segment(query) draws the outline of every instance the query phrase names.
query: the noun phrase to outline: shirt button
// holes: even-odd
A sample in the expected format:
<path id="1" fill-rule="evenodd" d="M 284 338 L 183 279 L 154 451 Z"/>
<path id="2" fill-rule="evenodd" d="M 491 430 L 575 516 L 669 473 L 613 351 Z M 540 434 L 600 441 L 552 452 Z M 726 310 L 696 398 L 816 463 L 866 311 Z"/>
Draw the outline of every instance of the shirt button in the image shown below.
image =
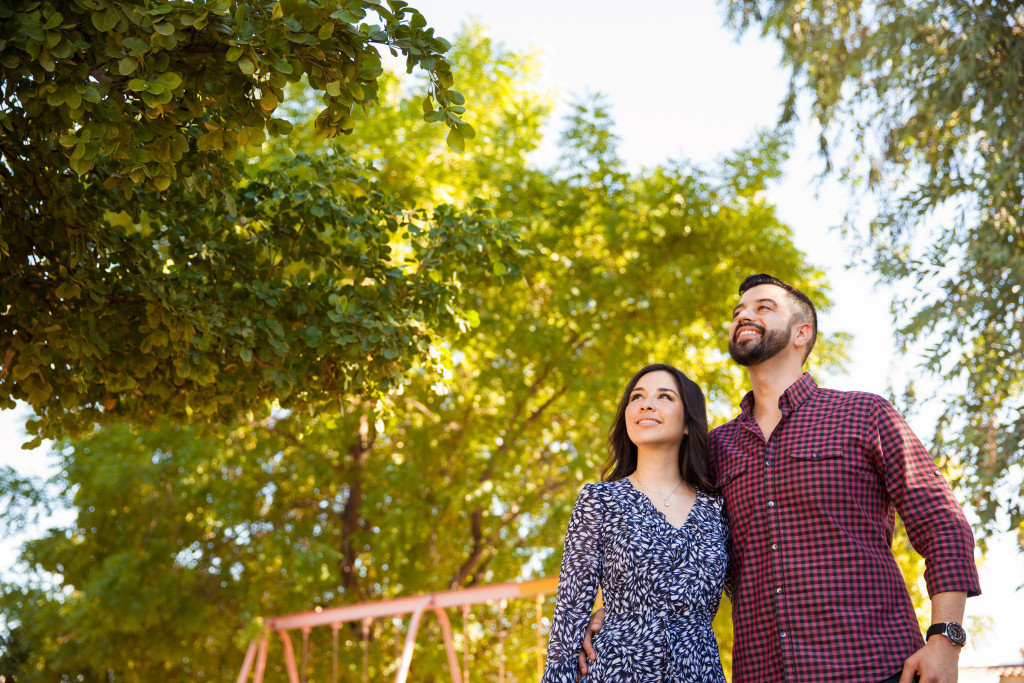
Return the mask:
<path id="1" fill-rule="evenodd" d="M 780 638 L 785 638 L 787 637 L 787 633 L 785 632 L 781 632 L 780 636 L 782 637 Z"/>
<path id="2" fill-rule="evenodd" d="M 769 501 L 768 503 L 768 507 L 774 507 L 774 501 Z"/>
<path id="3" fill-rule="evenodd" d="M 771 466 L 771 464 L 772 464 L 770 460 L 767 460 L 764 462 L 765 466 Z"/>
<path id="4" fill-rule="evenodd" d="M 784 590 L 780 587 L 775 589 L 777 594 L 781 594 L 783 591 Z"/>
<path id="5" fill-rule="evenodd" d="M 816 459 L 820 456 L 819 455 L 818 453 L 812 453 L 812 458 Z"/>
<path id="6" fill-rule="evenodd" d="M 778 548 L 778 544 L 772 544 L 771 547 L 772 550 L 777 550 Z"/>

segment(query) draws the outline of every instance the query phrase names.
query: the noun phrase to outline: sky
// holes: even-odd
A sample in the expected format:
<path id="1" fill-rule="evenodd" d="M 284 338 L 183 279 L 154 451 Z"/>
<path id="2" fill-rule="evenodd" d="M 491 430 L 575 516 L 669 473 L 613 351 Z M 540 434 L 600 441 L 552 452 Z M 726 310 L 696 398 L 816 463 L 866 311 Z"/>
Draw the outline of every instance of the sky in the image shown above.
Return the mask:
<path id="1" fill-rule="evenodd" d="M 751 141 L 757 131 L 775 125 L 788 81 L 776 43 L 748 34 L 739 39 L 725 24 L 720 4 L 708 0 L 649 0 L 636 6 L 603 0 L 409 0 L 441 35 L 451 40 L 463 24 L 475 17 L 491 38 L 520 53 L 536 49 L 541 55 L 540 85 L 551 92 L 562 106 L 555 110 L 546 143 L 533 159 L 541 166 L 552 162 L 560 121 L 573 97 L 598 92 L 606 96 L 620 141 L 619 153 L 633 169 L 685 159 L 704 165 Z M 823 334 L 844 331 L 854 335 L 848 374 L 817 378 L 832 388 L 866 390 L 884 395 L 904 377 L 917 371 L 914 360 L 895 353 L 889 291 L 875 287 L 872 274 L 852 264 L 851 249 L 831 227 L 839 224 L 848 201 L 844 188 L 817 179 L 823 167 L 817 153 L 818 130 L 805 117 L 795 130 L 795 144 L 784 177 L 768 192 L 781 220 L 793 227 L 796 245 L 829 277 L 835 306 L 820 318 Z M 992 620 L 989 633 L 971 637 L 960 661 L 967 666 L 1021 662 L 1024 637 L 1019 635 L 1019 615 L 1024 612 L 1024 591 L 1014 591 L 1024 573 L 1024 557 L 1016 553 L 1014 540 L 1006 534 L 995 539 L 981 571 L 984 595 L 968 600 L 967 616 Z M 0 411 L 0 466 L 10 465 L 27 474 L 46 475 L 50 463 L 45 447 L 30 453 L 18 450 L 25 411 Z M 906 417 L 926 443 L 935 414 L 926 410 Z M 10 540 L 0 543 L 0 572 L 9 571 L 17 546 Z M 471 107 L 473 94 L 464 92 Z"/>

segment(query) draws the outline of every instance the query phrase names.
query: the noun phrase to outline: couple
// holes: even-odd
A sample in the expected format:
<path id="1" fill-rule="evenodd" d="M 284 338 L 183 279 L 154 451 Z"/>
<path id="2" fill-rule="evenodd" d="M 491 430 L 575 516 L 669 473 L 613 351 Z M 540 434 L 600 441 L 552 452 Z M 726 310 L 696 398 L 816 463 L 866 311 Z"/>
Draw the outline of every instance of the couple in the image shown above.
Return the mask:
<path id="1" fill-rule="evenodd" d="M 610 457 L 603 482 L 584 486 L 575 505 L 567 532 L 543 683 L 573 683 L 582 671 L 588 680 L 624 682 L 721 682 L 725 681 L 711 624 L 724 586 L 733 601 L 733 683 L 845 681 L 852 683 L 954 683 L 965 634 L 961 626 L 967 596 L 980 594 L 971 530 L 959 505 L 924 447 L 889 403 L 874 394 L 823 390 L 801 369 L 815 342 L 818 326 L 814 307 L 805 294 L 773 276 L 755 275 L 744 280 L 729 332 L 729 351 L 735 361 L 748 369 L 752 388 L 741 404 L 741 415 L 708 434 L 704 395 L 696 384 L 670 365 L 644 367 L 628 384 L 609 435 Z M 891 551 L 895 511 L 900 514 L 912 543 L 927 561 L 925 576 L 932 604 L 932 625 L 923 639 L 906 586 Z M 588 625 L 599 583 L 605 607 Z"/>

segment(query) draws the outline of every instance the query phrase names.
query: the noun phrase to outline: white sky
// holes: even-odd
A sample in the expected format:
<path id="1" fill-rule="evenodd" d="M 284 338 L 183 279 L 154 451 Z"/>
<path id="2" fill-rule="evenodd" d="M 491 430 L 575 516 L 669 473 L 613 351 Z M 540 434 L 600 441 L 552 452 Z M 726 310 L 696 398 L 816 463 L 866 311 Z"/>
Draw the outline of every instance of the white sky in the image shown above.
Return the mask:
<path id="1" fill-rule="evenodd" d="M 635 7 L 604 0 L 411 0 L 441 36 L 452 39 L 464 21 L 475 16 L 492 37 L 517 52 L 537 48 L 543 55 L 542 86 L 551 89 L 563 104 L 576 95 L 595 92 L 606 95 L 620 140 L 620 153 L 634 169 L 684 158 L 703 164 L 749 142 L 757 130 L 775 125 L 786 86 L 786 74 L 779 66 L 780 51 L 774 43 L 749 35 L 738 41 L 725 27 L 719 4 L 710 0 L 648 0 Z M 781 219 L 795 230 L 797 244 L 829 277 L 836 306 L 820 321 L 823 332 L 845 331 L 855 333 L 850 374 L 824 380 L 832 388 L 866 390 L 886 395 L 891 378 L 914 371 L 914 362 L 895 357 L 887 293 L 875 291 L 872 276 L 862 269 L 850 268 L 849 248 L 828 228 L 839 223 L 845 206 L 846 192 L 832 184 L 820 186 L 813 180 L 822 169 L 816 154 L 817 129 L 806 123 L 799 127 L 785 178 L 769 193 Z M 983 596 L 968 601 L 968 616 L 992 618 L 990 633 L 971 638 L 960 662 L 968 666 L 1020 662 L 1024 638 L 1016 627 L 1024 610 L 1024 592 L 1013 590 L 1024 574 L 1024 557 L 1016 553 L 1013 539 L 1006 535 L 995 539 L 982 572 Z M 0 466 L 10 464 L 27 473 L 45 473 L 43 450 L 28 454 L 19 450 L 21 414 L 0 411 Z M 548 145 L 537 155 L 537 163 L 551 162 L 556 133 L 567 108 L 555 111 Z M 931 434 L 932 413 L 907 416 L 921 436 Z M 11 565 L 15 546 L 8 542 L 0 544 L 0 570 Z M 472 108 L 472 93 L 465 93 Z"/>

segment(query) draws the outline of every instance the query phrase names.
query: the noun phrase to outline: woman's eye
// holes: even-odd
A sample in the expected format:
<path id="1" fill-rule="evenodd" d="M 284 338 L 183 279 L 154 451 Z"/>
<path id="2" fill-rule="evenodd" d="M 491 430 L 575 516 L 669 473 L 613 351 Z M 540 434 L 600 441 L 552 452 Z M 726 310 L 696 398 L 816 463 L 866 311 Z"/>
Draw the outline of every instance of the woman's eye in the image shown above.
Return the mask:
<path id="1" fill-rule="evenodd" d="M 632 394 L 630 398 L 631 401 L 634 401 L 640 398 L 641 398 L 641 394 Z"/>

